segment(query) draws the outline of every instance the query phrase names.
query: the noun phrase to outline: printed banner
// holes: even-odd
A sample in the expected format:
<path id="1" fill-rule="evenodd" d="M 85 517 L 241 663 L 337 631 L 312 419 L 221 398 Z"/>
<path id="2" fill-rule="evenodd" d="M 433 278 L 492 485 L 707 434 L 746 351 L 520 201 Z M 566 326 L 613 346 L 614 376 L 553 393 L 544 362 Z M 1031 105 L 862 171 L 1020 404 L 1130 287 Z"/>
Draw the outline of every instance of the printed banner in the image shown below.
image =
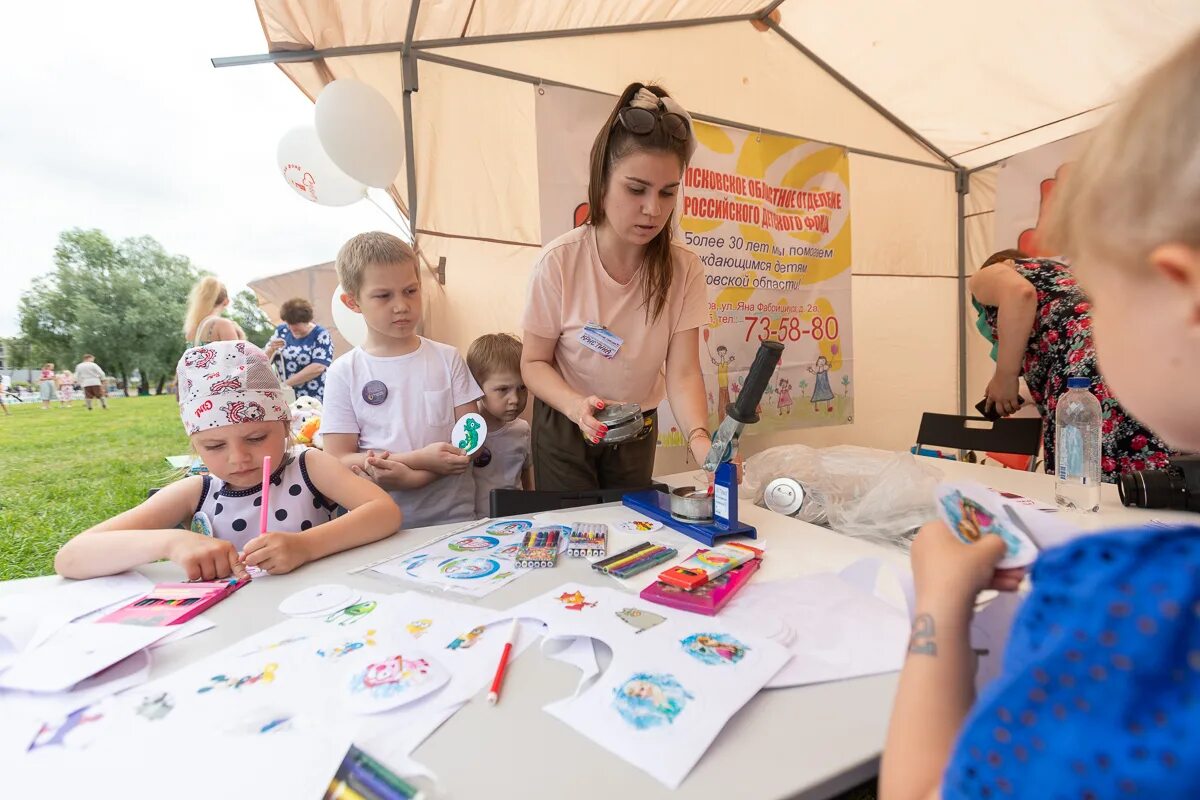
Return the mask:
<path id="1" fill-rule="evenodd" d="M 844 148 L 697 122 L 698 148 L 685 174 L 677 214 L 676 240 L 697 253 L 706 270 L 711 323 L 702 330 L 701 352 L 712 428 L 724 417 L 725 407 L 737 398 L 761 340 L 772 339 L 785 344 L 784 355 L 760 403 L 761 422 L 746 429 L 747 435 L 801 427 L 852 423 L 854 395 L 851 302 L 851 237 L 848 158 Z M 587 161 L 592 141 L 614 103 L 611 96 L 569 89 L 536 86 L 539 178 L 543 243 L 580 224 L 586 217 Z M 686 444 L 666 402 L 660 407 L 659 444 L 667 447 Z"/>
<path id="2" fill-rule="evenodd" d="M 1055 256 L 1038 242 L 1038 231 L 1044 219 L 1055 187 L 1077 155 L 1082 144 L 1082 137 L 1078 135 L 1050 143 L 1007 159 L 1001 164 L 997 182 L 995 205 L 994 250 L 1017 248 L 1028 256 L 1049 257 Z"/>

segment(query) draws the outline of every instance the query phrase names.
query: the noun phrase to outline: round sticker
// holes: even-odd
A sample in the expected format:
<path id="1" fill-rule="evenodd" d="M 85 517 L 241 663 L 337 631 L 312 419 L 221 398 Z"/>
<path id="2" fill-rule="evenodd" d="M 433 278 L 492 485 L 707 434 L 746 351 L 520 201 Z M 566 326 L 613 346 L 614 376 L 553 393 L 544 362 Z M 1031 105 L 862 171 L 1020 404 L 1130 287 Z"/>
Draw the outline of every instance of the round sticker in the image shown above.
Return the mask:
<path id="1" fill-rule="evenodd" d="M 458 580 L 468 580 L 486 577 L 500 570 L 500 563 L 490 558 L 451 558 L 440 563 L 438 568 L 445 577 Z"/>
<path id="2" fill-rule="evenodd" d="M 405 653 L 396 653 L 372 661 L 364 666 L 356 665 L 348 674 L 344 697 L 346 707 L 359 713 L 372 713 L 387 710 L 421 698 L 440 688 L 450 679 L 449 673 L 432 659 L 417 652 L 409 651 Z"/>
<path id="3" fill-rule="evenodd" d="M 529 530 L 533 527 L 533 521 L 524 519 L 512 519 L 495 522 L 488 526 L 484 531 L 488 534 L 499 536 L 517 534 L 521 534 Z"/>
<path id="4" fill-rule="evenodd" d="M 308 588 L 295 593 L 283 600 L 279 605 L 279 611 L 289 616 L 321 616 L 347 607 L 355 603 L 360 597 L 359 593 L 347 586 L 338 584 L 325 584 Z"/>
<path id="5" fill-rule="evenodd" d="M 491 536 L 466 536 L 449 543 L 448 548 L 456 552 L 465 552 L 483 550 L 489 549 L 499 544 L 499 539 Z"/>
<path id="6" fill-rule="evenodd" d="M 621 532 L 637 534 L 653 532 L 663 527 L 662 523 L 656 520 L 646 519 L 636 519 L 618 522 L 615 527 Z"/>
<path id="7" fill-rule="evenodd" d="M 385 384 L 379 380 L 371 380 L 364 385 L 362 391 L 362 397 L 369 405 L 381 405 L 386 399 L 388 395 L 388 390 Z"/>
<path id="8" fill-rule="evenodd" d="M 481 415 L 474 413 L 468 413 L 456 422 L 451 432 L 451 444 L 460 449 L 467 455 L 472 455 L 482 447 L 488 432 L 487 424 Z"/>
<path id="9" fill-rule="evenodd" d="M 477 468 L 482 468 L 486 467 L 491 463 L 492 457 L 491 451 L 485 446 L 480 448 L 473 461 L 473 465 Z"/>

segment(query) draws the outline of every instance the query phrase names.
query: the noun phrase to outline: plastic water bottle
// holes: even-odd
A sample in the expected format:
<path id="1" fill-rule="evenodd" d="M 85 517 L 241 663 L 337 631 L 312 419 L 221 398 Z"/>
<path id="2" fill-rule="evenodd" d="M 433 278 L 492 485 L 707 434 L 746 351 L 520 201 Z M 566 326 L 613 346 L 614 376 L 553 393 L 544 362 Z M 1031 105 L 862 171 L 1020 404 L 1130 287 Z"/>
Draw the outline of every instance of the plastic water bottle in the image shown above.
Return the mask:
<path id="1" fill-rule="evenodd" d="M 1056 427 L 1055 455 L 1056 459 L 1056 502 L 1061 509 L 1094 512 L 1099 510 L 1101 483 L 1100 465 L 1102 412 L 1100 402 L 1090 393 L 1091 379 L 1086 377 L 1070 377 L 1068 381 L 1068 391 L 1060 396 L 1055 413 Z"/>

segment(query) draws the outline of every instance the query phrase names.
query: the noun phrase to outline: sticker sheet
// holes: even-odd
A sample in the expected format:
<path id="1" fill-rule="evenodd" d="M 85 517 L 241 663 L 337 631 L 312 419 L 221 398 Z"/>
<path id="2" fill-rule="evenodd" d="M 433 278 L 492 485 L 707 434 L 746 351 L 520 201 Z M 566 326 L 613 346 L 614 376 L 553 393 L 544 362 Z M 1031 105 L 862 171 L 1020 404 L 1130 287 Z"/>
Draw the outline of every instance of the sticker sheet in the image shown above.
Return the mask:
<path id="1" fill-rule="evenodd" d="M 727 721 L 771 679 L 792 655 L 783 646 L 723 620 L 655 606 L 619 590 L 566 583 L 551 592 L 511 609 L 507 613 L 540 620 L 547 625 L 546 637 L 585 636 L 604 641 L 614 652 L 611 665 L 594 683 L 575 696 L 550 704 L 546 710 L 601 746 L 642 769 L 670 788 L 677 788 L 723 728 Z"/>
<path id="2" fill-rule="evenodd" d="M 460 528 L 448 535 L 406 553 L 367 565 L 355 572 L 390 581 L 418 584 L 474 598 L 483 597 L 515 579 L 527 571 L 517 566 L 515 559 L 524 535 L 544 524 L 532 518 L 507 518 L 477 522 Z"/>

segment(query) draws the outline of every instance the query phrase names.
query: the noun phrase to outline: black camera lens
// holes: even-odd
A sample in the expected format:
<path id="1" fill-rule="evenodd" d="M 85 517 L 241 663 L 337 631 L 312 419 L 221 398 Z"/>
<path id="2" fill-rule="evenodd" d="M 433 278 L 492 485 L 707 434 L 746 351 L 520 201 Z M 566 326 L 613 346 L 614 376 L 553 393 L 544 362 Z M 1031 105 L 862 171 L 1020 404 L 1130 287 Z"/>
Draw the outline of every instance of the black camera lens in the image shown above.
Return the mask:
<path id="1" fill-rule="evenodd" d="M 1123 505 L 1144 508 L 1157 508 L 1186 509 L 1188 504 L 1188 494 L 1182 470 L 1175 466 L 1165 470 L 1154 470 L 1134 471 L 1120 476 L 1118 483 L 1118 492 Z"/>

